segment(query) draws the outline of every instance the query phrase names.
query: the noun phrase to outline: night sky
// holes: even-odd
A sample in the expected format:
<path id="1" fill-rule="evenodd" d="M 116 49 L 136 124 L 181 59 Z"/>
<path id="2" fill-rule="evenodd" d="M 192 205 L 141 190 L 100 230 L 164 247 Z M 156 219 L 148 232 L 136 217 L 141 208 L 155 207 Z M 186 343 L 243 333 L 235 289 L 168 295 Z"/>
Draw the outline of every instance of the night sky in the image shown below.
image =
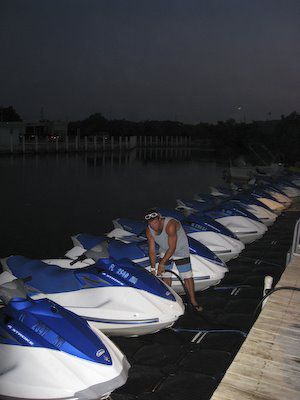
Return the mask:
<path id="1" fill-rule="evenodd" d="M 300 0 L 283 0 L 181 0 L 0 0 L 0 42 L 1 46 L 0 65 L 1 77 L 0 106 L 13 106 L 24 119 L 38 119 L 43 106 L 44 118 L 76 120 L 83 119 L 95 112 L 100 112 L 107 118 L 124 118 L 135 121 L 150 119 L 168 119 L 194 123 L 201 122 L 214 122 L 231 118 L 241 120 L 245 117 L 247 121 L 277 118 L 281 115 L 300 110 Z"/>

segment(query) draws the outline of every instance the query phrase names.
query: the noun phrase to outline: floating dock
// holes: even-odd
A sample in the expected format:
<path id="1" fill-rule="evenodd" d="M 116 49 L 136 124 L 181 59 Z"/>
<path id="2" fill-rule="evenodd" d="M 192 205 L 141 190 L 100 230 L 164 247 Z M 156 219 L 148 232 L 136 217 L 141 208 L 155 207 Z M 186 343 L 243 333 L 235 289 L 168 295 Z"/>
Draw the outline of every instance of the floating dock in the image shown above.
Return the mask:
<path id="1" fill-rule="evenodd" d="M 298 400 L 300 395 L 300 290 L 285 289 L 274 292 L 270 297 L 240 350 L 211 400 L 257 400 L 261 399 L 280 400 L 285 399 Z M 287 267 L 276 287 L 300 288 L 300 255 L 294 255 Z"/>
<path id="2" fill-rule="evenodd" d="M 172 329 L 165 330 L 153 335 L 134 338 L 114 338 L 114 341 L 127 356 L 132 366 L 127 383 L 111 395 L 112 400 L 180 400 L 189 399 L 206 400 L 293 399 L 299 398 L 299 292 L 279 291 L 270 296 L 268 302 L 254 325 L 255 310 L 263 295 L 264 277 L 269 274 L 274 278 L 274 285 L 299 286 L 299 264 L 295 260 L 286 268 L 286 256 L 292 242 L 295 223 L 300 217 L 299 207 L 294 208 L 289 212 L 285 212 L 259 241 L 247 246 L 239 258 L 228 262 L 229 272 L 219 286 L 207 290 L 198 294 L 198 302 L 204 306 L 204 313 L 200 316 L 188 311 L 180 318 Z"/>

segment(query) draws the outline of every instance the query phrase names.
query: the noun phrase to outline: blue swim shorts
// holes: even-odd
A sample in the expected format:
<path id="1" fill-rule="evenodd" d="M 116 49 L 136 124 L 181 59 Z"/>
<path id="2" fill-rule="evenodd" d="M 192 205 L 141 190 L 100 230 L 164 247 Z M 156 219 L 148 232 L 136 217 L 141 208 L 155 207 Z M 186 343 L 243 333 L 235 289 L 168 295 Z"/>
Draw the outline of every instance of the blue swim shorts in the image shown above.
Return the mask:
<path id="1" fill-rule="evenodd" d="M 192 278 L 193 277 L 190 257 L 182 258 L 174 258 L 174 256 L 172 260 L 171 258 L 165 265 L 165 273 L 162 274 L 163 278 L 171 278 L 172 274 L 167 272 L 174 269 L 174 263 L 175 265 L 181 278 L 184 279 Z"/>

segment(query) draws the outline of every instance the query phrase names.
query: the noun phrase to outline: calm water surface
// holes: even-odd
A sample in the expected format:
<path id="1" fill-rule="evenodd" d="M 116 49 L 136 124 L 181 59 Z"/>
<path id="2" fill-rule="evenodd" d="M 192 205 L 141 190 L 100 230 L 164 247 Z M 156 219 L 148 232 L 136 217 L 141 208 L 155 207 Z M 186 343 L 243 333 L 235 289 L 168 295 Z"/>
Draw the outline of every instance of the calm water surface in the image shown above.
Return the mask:
<path id="1" fill-rule="evenodd" d="M 70 236 L 81 232 L 100 234 L 112 229 L 112 219 L 119 217 L 141 218 L 145 209 L 155 206 L 174 207 L 176 198 L 191 198 L 196 192 L 208 192 L 209 185 L 222 183 L 223 165 L 219 165 L 202 153 L 179 150 L 166 151 L 156 150 L 144 152 L 134 151 L 124 154 L 107 154 L 31 155 L 0 158 L 0 176 L 2 184 L 1 197 L 1 209 L 2 219 L 0 235 L 1 239 L 0 257 L 5 257 L 11 254 L 21 254 L 30 257 L 42 258 L 62 256 L 71 246 Z"/>

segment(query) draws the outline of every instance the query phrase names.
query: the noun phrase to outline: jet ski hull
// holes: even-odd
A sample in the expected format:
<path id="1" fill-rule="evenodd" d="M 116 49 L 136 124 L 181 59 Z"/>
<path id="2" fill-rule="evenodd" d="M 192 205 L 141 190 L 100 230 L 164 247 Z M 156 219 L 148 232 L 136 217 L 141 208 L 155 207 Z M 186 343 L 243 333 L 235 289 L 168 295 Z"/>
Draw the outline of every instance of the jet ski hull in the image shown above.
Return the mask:
<path id="1" fill-rule="evenodd" d="M 108 397 L 112 391 L 121 386 L 126 382 L 130 365 L 124 356 L 113 343 L 106 338 L 101 332 L 97 331 L 97 335 L 101 338 L 106 347 L 110 349 L 110 356 L 113 349 L 113 368 L 110 366 L 99 368 L 98 364 L 55 350 L 0 344 L 0 398 L 18 399 L 22 400 L 41 399 L 49 400 L 68 399 L 103 399 Z"/>
<path id="2" fill-rule="evenodd" d="M 263 223 L 267 226 L 267 227 L 272 225 L 276 220 L 278 216 L 274 213 L 261 206 L 259 206 L 255 204 L 251 204 L 251 201 L 247 204 L 238 200 L 237 203 L 241 205 L 239 206 L 245 207 L 246 210 L 250 212 L 254 215 Z"/>
<path id="3" fill-rule="evenodd" d="M 245 248 L 244 244 L 239 240 L 234 239 L 225 235 L 213 232 L 203 232 L 199 231 L 197 232 L 188 233 L 188 236 L 200 242 L 207 247 L 213 252 L 224 262 L 226 262 L 239 256 L 240 252 Z"/>
<path id="4" fill-rule="evenodd" d="M 264 204 L 265 205 L 273 212 L 278 215 L 279 215 L 284 211 L 286 207 L 278 201 L 272 200 L 268 198 L 260 196 L 257 196 L 257 200 Z"/>
<path id="5" fill-rule="evenodd" d="M 279 187 L 283 192 L 286 196 L 292 199 L 300 196 L 300 189 L 296 187 L 285 185 L 280 185 Z"/>
<path id="6" fill-rule="evenodd" d="M 72 292 L 68 292 L 56 294 L 46 294 L 47 298 L 54 301 L 87 320 L 90 325 L 100 330 L 108 336 L 137 336 L 155 333 L 162 329 L 171 327 L 184 312 L 184 306 L 182 301 L 179 296 L 175 294 L 177 301 L 170 301 L 151 294 L 147 292 L 125 287 L 111 287 L 107 288 L 102 288 L 100 292 L 97 288 Z M 43 298 L 45 295 L 39 294 L 32 297 L 35 299 Z"/>
<path id="7" fill-rule="evenodd" d="M 265 225 L 261 223 L 248 219 L 250 218 L 239 216 L 231 216 L 218 218 L 216 220 L 234 233 L 244 244 L 248 244 L 253 242 L 259 239 L 263 236 L 267 229 Z"/>

